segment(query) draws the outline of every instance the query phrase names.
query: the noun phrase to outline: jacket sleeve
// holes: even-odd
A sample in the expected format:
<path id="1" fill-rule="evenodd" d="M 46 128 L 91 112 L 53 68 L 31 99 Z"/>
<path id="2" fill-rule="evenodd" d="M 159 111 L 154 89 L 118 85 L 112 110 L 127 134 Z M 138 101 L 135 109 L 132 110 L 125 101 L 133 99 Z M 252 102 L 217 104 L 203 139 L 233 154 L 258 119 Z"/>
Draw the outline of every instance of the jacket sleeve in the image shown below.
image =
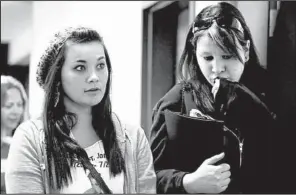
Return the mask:
<path id="1" fill-rule="evenodd" d="M 137 192 L 138 193 L 144 193 L 155 194 L 156 192 L 156 176 L 153 163 L 153 159 L 148 140 L 147 139 L 143 129 L 140 128 L 138 132 L 137 153 L 138 176 L 137 174 L 138 179 Z"/>
<path id="2" fill-rule="evenodd" d="M 37 150 L 38 145 L 36 141 L 34 132 L 36 130 L 31 122 L 27 121 L 19 126 L 16 130 L 14 134 L 7 161 L 7 169 L 5 174 L 6 188 L 6 193 L 39 193 L 44 194 L 44 189 L 42 180 L 41 169 L 40 164 L 38 159 Z"/>
<path id="3" fill-rule="evenodd" d="M 170 159 L 167 153 L 167 148 L 168 138 L 167 131 L 165 123 L 165 119 L 163 113 L 164 110 L 169 108 L 176 109 L 177 106 L 181 98 L 179 94 L 180 90 L 180 86 L 176 86 L 178 87 L 172 89 L 165 97 L 169 97 L 167 101 L 166 98 L 162 98 L 156 105 L 153 111 L 152 121 L 152 126 L 150 134 L 150 145 L 154 160 L 154 165 L 157 177 L 157 193 L 187 193 L 184 189 L 182 180 L 186 172 L 174 169 L 171 164 Z"/>

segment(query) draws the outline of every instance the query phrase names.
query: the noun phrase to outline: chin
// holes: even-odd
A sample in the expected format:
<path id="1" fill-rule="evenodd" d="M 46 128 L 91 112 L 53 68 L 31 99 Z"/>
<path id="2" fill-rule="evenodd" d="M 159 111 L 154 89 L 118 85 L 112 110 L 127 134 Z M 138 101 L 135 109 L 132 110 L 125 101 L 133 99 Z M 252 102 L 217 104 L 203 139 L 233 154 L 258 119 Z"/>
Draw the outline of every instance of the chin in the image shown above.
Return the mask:
<path id="1" fill-rule="evenodd" d="M 11 131 L 16 128 L 17 128 L 17 127 L 19 123 L 18 121 L 18 123 L 10 125 L 9 128 Z"/>
<path id="2" fill-rule="evenodd" d="M 210 79 L 207 79 L 208 85 L 209 83 L 212 87 L 214 84 Z"/>
<path id="3" fill-rule="evenodd" d="M 86 102 L 87 105 L 89 106 L 93 106 L 97 105 L 101 102 L 103 98 L 95 98 L 93 99 L 92 99 Z"/>

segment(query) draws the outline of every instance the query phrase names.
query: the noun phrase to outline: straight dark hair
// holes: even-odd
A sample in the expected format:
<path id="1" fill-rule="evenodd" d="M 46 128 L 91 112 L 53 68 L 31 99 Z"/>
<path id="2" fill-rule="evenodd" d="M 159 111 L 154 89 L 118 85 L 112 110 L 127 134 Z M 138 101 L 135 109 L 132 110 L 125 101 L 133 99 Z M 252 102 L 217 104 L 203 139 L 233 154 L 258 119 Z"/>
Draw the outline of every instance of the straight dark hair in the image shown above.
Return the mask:
<path id="1" fill-rule="evenodd" d="M 202 112 L 210 114 L 216 111 L 213 105 L 214 99 L 211 90 L 211 86 L 206 79 L 200 70 L 196 56 L 196 46 L 198 38 L 202 36 L 209 36 L 222 50 L 231 54 L 236 57 L 242 62 L 238 54 L 238 50 L 235 39 L 238 41 L 244 49 L 248 40 L 250 41 L 249 56 L 249 60 L 245 64 L 245 68 L 242 76 L 240 82 L 244 84 L 258 95 L 261 91 L 261 88 L 257 87 L 260 82 L 260 77 L 259 73 L 261 68 L 259 60 L 250 31 L 242 15 L 238 9 L 229 3 L 221 2 L 214 5 L 211 5 L 205 8 L 198 14 L 188 30 L 184 49 L 179 63 L 177 67 L 177 76 L 181 82 L 187 82 L 191 83 L 195 90 L 197 99 L 197 105 Z M 240 22 L 244 32 L 242 33 L 235 29 L 229 28 L 222 28 L 214 22 L 211 27 L 207 29 L 193 32 L 194 24 L 204 19 L 222 17 L 220 16 L 235 18 Z"/>
<path id="2" fill-rule="evenodd" d="M 57 98 L 57 90 L 62 97 L 64 93 L 61 83 L 61 69 L 65 60 L 66 42 L 71 41 L 78 44 L 96 41 L 100 42 L 103 46 L 105 54 L 109 75 L 104 96 L 100 103 L 92 107 L 92 124 L 98 137 L 102 139 L 104 148 L 109 165 L 110 174 L 114 176 L 122 172 L 126 173 L 124 159 L 119 147 L 116 137 L 116 133 L 115 126 L 112 119 L 112 111 L 110 98 L 111 76 L 112 70 L 109 55 L 101 37 L 96 30 L 81 27 L 79 28 L 72 28 L 66 29 L 65 33 L 60 33 L 56 34 L 56 39 L 47 50 L 40 63 L 37 80 L 45 90 L 45 98 L 43 115 L 43 119 L 47 157 L 49 176 L 49 180 L 50 186 L 60 190 L 64 185 L 68 186 L 71 181 L 72 183 L 71 168 L 76 160 L 81 163 L 85 171 L 84 162 L 89 160 L 87 153 L 75 140 L 70 137 L 70 132 L 77 122 L 77 116 L 73 113 L 67 112 L 64 103 L 60 99 L 55 107 L 55 102 Z"/>

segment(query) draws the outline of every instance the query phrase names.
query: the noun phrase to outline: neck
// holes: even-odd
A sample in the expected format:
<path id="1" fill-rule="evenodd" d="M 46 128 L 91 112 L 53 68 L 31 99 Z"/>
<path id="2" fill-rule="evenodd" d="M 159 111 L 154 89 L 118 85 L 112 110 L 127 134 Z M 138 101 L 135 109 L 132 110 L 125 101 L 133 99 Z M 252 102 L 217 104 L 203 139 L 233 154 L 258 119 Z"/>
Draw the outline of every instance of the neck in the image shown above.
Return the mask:
<path id="1" fill-rule="evenodd" d="M 5 127 L 1 126 L 1 145 L 4 143 L 10 144 L 11 138 L 12 138 L 11 135 L 12 130 L 10 130 Z"/>
<path id="2" fill-rule="evenodd" d="M 10 129 L 6 127 L 1 125 L 1 138 L 9 136 L 7 137 L 10 137 L 12 133 L 12 129 Z"/>
<path id="3" fill-rule="evenodd" d="M 76 114 L 77 118 L 77 121 L 76 126 L 84 125 L 85 126 L 90 126 L 92 121 L 91 106 L 86 106 L 80 105 L 76 103 L 69 99 L 70 98 L 65 97 L 64 102 L 66 110 L 69 112 Z"/>
<path id="4" fill-rule="evenodd" d="M 1 139 L 7 136 L 7 129 L 1 125 Z"/>
<path id="5" fill-rule="evenodd" d="M 92 125 L 92 116 L 91 112 L 92 110 L 91 106 L 84 106 L 80 105 L 65 97 L 64 101 L 65 107 L 68 112 L 74 113 L 77 117 L 76 125 L 71 129 L 71 131 L 74 136 L 76 140 L 82 147 L 86 147 L 92 144 L 99 139 L 95 132 L 95 131 Z"/>

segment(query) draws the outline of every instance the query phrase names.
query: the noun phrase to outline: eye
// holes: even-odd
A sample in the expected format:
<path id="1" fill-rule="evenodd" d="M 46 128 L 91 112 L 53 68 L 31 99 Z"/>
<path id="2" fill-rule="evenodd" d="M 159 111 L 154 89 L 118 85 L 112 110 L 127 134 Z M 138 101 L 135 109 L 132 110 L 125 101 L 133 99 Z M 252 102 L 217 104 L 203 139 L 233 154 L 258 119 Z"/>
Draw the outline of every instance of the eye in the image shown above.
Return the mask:
<path id="1" fill-rule="evenodd" d="M 23 107 L 23 103 L 18 103 L 17 106 L 19 107 Z"/>
<path id="2" fill-rule="evenodd" d="M 209 61 L 213 60 L 213 56 L 207 56 L 203 57 L 205 59 L 203 60 Z"/>
<path id="3" fill-rule="evenodd" d="M 98 65 L 99 70 L 100 69 L 104 69 L 106 65 L 106 63 L 104 62 L 100 62 Z"/>
<path id="4" fill-rule="evenodd" d="M 225 59 L 230 59 L 234 56 L 230 55 L 222 55 L 222 58 Z"/>
<path id="5" fill-rule="evenodd" d="M 77 65 L 74 69 L 78 71 L 80 71 L 85 70 L 85 66 L 83 65 Z"/>
<path id="6" fill-rule="evenodd" d="M 8 104 L 4 105 L 4 107 L 8 109 L 12 108 L 13 104 Z"/>

